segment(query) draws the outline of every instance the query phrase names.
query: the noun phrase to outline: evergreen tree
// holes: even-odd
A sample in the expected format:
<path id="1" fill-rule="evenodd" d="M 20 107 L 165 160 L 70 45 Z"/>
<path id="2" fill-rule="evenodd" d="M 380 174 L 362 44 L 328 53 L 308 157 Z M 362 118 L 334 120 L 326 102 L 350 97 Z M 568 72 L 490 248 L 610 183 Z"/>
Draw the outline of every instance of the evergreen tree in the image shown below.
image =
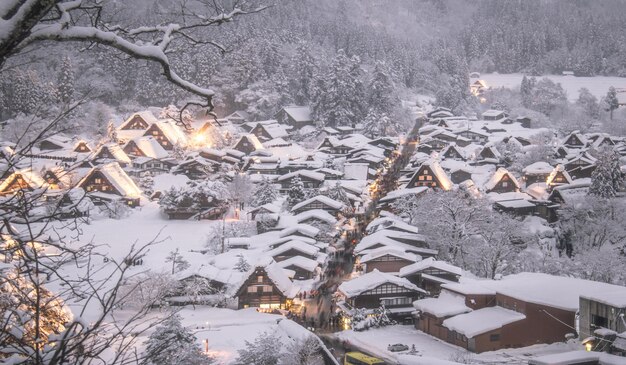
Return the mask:
<path id="1" fill-rule="evenodd" d="M 308 42 L 300 42 L 296 48 L 296 52 L 292 59 L 291 66 L 290 88 L 296 104 L 301 105 L 308 104 L 312 99 L 313 87 L 317 71 L 317 67 L 309 46 Z"/>
<path id="2" fill-rule="evenodd" d="M 323 195 L 324 195 L 332 199 L 345 204 L 347 207 L 351 206 L 351 203 L 345 191 L 339 182 L 336 182 L 336 184 L 324 191 Z"/>
<path id="3" fill-rule="evenodd" d="M 371 109 L 363 121 L 363 134 L 368 137 L 372 139 L 382 135 L 382 130 L 380 121 L 381 117 L 376 111 L 372 110 Z"/>
<path id="4" fill-rule="evenodd" d="M 281 357 L 281 349 L 282 345 L 280 339 L 276 337 L 270 332 L 263 332 L 257 336 L 253 342 L 246 341 L 246 348 L 242 349 L 238 351 L 238 357 L 235 363 L 237 365 L 274 365 L 278 364 Z"/>
<path id="5" fill-rule="evenodd" d="M 357 115 L 361 112 L 360 107 L 354 108 L 361 101 L 356 93 L 364 91 L 359 89 L 360 80 L 353 80 L 353 75 L 359 74 L 357 70 L 361 66 L 355 65 L 356 61 L 347 57 L 344 51 L 341 48 L 337 53 L 325 78 L 316 83 L 316 88 L 315 97 L 312 104 L 313 117 L 320 121 L 325 125 L 332 127 L 342 125 L 350 125 L 357 120 Z"/>
<path id="6" fill-rule="evenodd" d="M 251 204 L 256 207 L 266 204 L 274 202 L 278 197 L 278 191 L 269 179 L 265 177 L 258 183 L 253 195 L 253 200 Z"/>
<path id="7" fill-rule="evenodd" d="M 619 160 L 619 155 L 614 151 L 608 148 L 604 148 L 599 154 L 596 163 L 596 167 L 591 176 L 591 184 L 589 188 L 589 195 L 593 195 L 602 198 L 610 198 L 615 197 L 618 191 L 622 188 L 624 181 L 621 172 Z"/>
<path id="8" fill-rule="evenodd" d="M 145 195 L 148 196 L 152 195 L 153 191 L 154 183 L 153 174 L 149 171 L 144 171 L 146 172 L 142 172 L 139 181 L 139 186 L 142 190 Z"/>
<path id="9" fill-rule="evenodd" d="M 213 359 L 203 354 L 201 350 L 196 344 L 197 339 L 192 332 L 182 325 L 180 315 L 174 314 L 166 318 L 164 322 L 156 328 L 147 341 L 145 351 L 146 359 L 150 364 L 157 365 L 204 365 L 213 363 Z"/>
<path id="10" fill-rule="evenodd" d="M 576 102 L 576 104 L 582 108 L 586 116 L 593 119 L 598 119 L 600 110 L 598 101 L 596 97 L 586 88 L 581 88 L 579 91 L 579 96 Z"/>
<path id="11" fill-rule="evenodd" d="M 370 112 L 374 111 L 379 114 L 386 113 L 387 115 L 391 115 L 395 106 L 397 105 L 397 101 L 394 95 L 394 84 L 389 73 L 389 71 L 384 62 L 378 61 L 375 66 L 371 80 L 368 86 L 369 95 L 367 104 Z"/>
<path id="12" fill-rule="evenodd" d="M 610 111 L 610 118 L 612 121 L 613 117 L 613 111 L 619 107 L 619 101 L 618 101 L 616 89 L 612 86 L 611 86 L 608 91 L 606 97 L 604 98 L 604 102 L 606 105 L 606 111 Z"/>
<path id="13" fill-rule="evenodd" d="M 538 81 L 533 91 L 532 104 L 532 109 L 540 112 L 549 115 L 558 107 L 567 104 L 567 98 L 566 93 L 560 83 L 556 83 L 548 78 L 544 78 Z"/>
<path id="14" fill-rule="evenodd" d="M 238 260 L 234 268 L 240 272 L 246 272 L 250 270 L 251 266 L 244 258 L 242 255 L 238 255 Z"/>
<path id="15" fill-rule="evenodd" d="M 520 90 L 522 105 L 527 108 L 530 108 L 532 104 L 533 91 L 536 81 L 532 76 L 529 80 L 526 75 L 524 75 L 521 83 Z"/>
<path id="16" fill-rule="evenodd" d="M 287 203 L 290 208 L 306 199 L 306 193 L 303 182 L 301 181 L 300 177 L 296 176 L 291 181 L 287 199 Z"/>
<path id="17" fill-rule="evenodd" d="M 74 86 L 74 73 L 72 63 L 70 57 L 66 55 L 63 58 L 57 84 L 58 96 L 61 102 L 65 105 L 69 105 L 72 101 L 75 93 Z"/>

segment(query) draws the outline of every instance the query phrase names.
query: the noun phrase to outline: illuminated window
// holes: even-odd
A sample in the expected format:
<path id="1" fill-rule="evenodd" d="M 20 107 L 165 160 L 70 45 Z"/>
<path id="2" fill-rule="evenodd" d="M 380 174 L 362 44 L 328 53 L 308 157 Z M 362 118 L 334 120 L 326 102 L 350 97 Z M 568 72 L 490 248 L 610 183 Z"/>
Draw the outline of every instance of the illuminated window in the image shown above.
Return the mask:
<path id="1" fill-rule="evenodd" d="M 429 174 L 429 170 L 427 169 L 424 170 L 424 175 L 428 175 Z"/>
<path id="2" fill-rule="evenodd" d="M 502 181 L 502 187 L 508 187 L 508 182 L 504 181 L 503 183 Z"/>
<path id="3" fill-rule="evenodd" d="M 247 288 L 247 292 L 250 293 L 256 293 L 257 291 L 257 287 L 255 286 L 250 286 Z"/>
<path id="4" fill-rule="evenodd" d="M 428 175 L 427 177 L 426 175 L 426 179 L 429 181 L 433 180 L 432 179 L 432 176 Z"/>
<path id="5" fill-rule="evenodd" d="M 96 184 L 100 184 L 102 183 L 102 179 L 100 178 L 95 178 L 95 180 L 94 180 Z"/>
<path id="6" fill-rule="evenodd" d="M 421 175 L 418 177 L 418 180 L 423 181 L 425 177 Z"/>
<path id="7" fill-rule="evenodd" d="M 273 290 L 272 286 L 266 285 L 265 284 L 262 288 L 262 291 L 265 293 L 271 293 Z"/>
<path id="8" fill-rule="evenodd" d="M 257 276 L 257 281 L 258 283 L 262 283 L 263 281 L 263 276 L 261 275 L 259 276 Z"/>

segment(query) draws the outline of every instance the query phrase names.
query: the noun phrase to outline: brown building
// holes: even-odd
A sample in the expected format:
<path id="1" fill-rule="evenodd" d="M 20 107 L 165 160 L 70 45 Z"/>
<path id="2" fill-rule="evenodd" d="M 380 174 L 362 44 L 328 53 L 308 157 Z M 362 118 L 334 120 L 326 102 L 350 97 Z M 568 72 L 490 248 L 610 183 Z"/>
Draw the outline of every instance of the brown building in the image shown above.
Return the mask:
<path id="1" fill-rule="evenodd" d="M 19 191 L 23 192 L 46 188 L 46 182 L 37 174 L 30 169 L 25 169 L 23 170 L 17 171 L 8 176 L 0 185 L 0 195 L 7 195 L 14 194 Z"/>
<path id="2" fill-rule="evenodd" d="M 405 188 L 414 188 L 419 186 L 423 186 L 445 190 L 450 190 L 452 186 L 452 183 L 448 176 L 437 161 L 428 161 L 423 163 L 413 176 Z"/>
<path id="3" fill-rule="evenodd" d="M 233 149 L 241 152 L 247 155 L 258 150 L 263 150 L 264 148 L 263 146 L 256 136 L 252 134 L 248 134 L 240 137 L 240 138 L 233 148 Z"/>
<path id="4" fill-rule="evenodd" d="M 129 176 L 121 168 L 118 163 L 113 162 L 92 169 L 87 174 L 78 184 L 79 187 L 85 190 L 94 201 L 111 201 L 121 199 L 126 202 L 127 206 L 133 207 L 138 206 L 140 202 L 141 191 Z"/>
<path id="5" fill-rule="evenodd" d="M 239 309 L 251 307 L 258 307 L 264 309 L 288 309 L 291 304 L 291 300 L 298 294 L 299 290 L 291 281 L 281 267 L 272 262 L 272 263 L 256 266 L 250 273 L 246 280 L 241 284 L 236 292 L 238 299 L 238 305 Z"/>
<path id="6" fill-rule="evenodd" d="M 360 265 L 365 266 L 365 272 L 368 273 L 377 270 L 381 272 L 398 274 L 401 270 L 401 269 L 422 259 L 420 256 L 412 253 L 408 253 L 402 250 L 392 247 L 381 247 L 381 248 L 373 250 L 362 256 L 359 261 Z"/>
<path id="7" fill-rule="evenodd" d="M 576 313 L 579 307 L 579 297 L 595 293 L 602 293 L 619 288 L 624 296 L 624 288 L 602 283 L 579 279 L 535 273 L 522 273 L 506 276 L 500 280 L 467 280 L 460 283 L 443 285 L 439 298 L 431 298 L 414 302 L 415 306 L 418 310 L 416 327 L 421 330 L 443 340 L 474 352 L 479 352 L 565 341 L 567 334 L 576 333 Z M 583 312 L 581 316 L 579 339 L 590 336 L 582 331 L 586 323 Z M 586 315 L 591 318 L 592 312 Z"/>
<path id="8" fill-rule="evenodd" d="M 402 268 L 399 272 L 399 276 L 407 279 L 412 283 L 428 292 L 432 296 L 437 296 L 441 290 L 441 285 L 457 282 L 462 274 L 462 270 L 458 267 L 449 264 L 443 261 L 436 260 L 431 257 Z"/>
<path id="9" fill-rule="evenodd" d="M 139 112 L 132 115 L 125 121 L 120 125 L 119 130 L 146 130 L 153 123 L 157 122 L 157 120 L 154 116 L 150 111 L 142 111 L 144 112 Z"/>
<path id="10" fill-rule="evenodd" d="M 393 316 L 400 318 L 407 318 L 414 310 L 412 303 L 427 293 L 404 278 L 400 278 L 394 275 L 374 270 L 351 280 L 344 282 L 339 286 L 338 291 L 339 295 L 343 298 L 346 304 L 352 308 L 376 309 L 383 305 L 390 310 Z"/>
<path id="11" fill-rule="evenodd" d="M 498 193 L 519 192 L 520 188 L 519 184 L 516 178 L 504 168 L 499 168 L 485 185 L 485 191 L 488 193 L 493 192 Z"/>

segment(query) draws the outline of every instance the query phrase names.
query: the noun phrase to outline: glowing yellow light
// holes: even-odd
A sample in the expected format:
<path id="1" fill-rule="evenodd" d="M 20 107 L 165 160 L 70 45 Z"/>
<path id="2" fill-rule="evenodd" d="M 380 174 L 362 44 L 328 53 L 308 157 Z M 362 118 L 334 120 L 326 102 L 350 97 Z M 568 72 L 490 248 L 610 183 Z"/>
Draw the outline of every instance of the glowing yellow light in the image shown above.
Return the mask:
<path id="1" fill-rule="evenodd" d="M 204 143 L 206 140 L 206 136 L 203 134 L 195 134 L 193 137 L 193 141 L 198 144 Z"/>
<path id="2" fill-rule="evenodd" d="M 585 348 L 587 352 L 593 351 L 592 350 L 593 346 L 591 342 L 587 342 L 586 344 L 585 342 Z"/>

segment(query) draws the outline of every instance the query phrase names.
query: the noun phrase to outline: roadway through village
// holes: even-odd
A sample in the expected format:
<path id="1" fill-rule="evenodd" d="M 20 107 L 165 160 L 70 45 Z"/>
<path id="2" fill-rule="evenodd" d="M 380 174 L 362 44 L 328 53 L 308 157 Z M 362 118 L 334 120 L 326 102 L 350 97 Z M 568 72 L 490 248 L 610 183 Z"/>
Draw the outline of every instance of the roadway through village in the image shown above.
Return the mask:
<path id="1" fill-rule="evenodd" d="M 323 280 L 319 287 L 315 296 L 303 299 L 304 307 L 303 325 L 314 330 L 323 341 L 331 352 L 337 359 L 341 359 L 346 351 L 350 350 L 350 345 L 337 340 L 333 333 L 344 329 L 335 313 L 336 306 L 333 299 L 333 295 L 340 284 L 349 279 L 354 268 L 354 260 L 353 251 L 354 247 L 366 233 L 365 230 L 369 223 L 379 216 L 378 200 L 397 188 L 402 169 L 407 165 L 417 146 L 418 126 L 415 126 L 401 145 L 399 154 L 395 152 L 390 159 L 389 165 L 378 177 L 373 183 L 374 188 L 370 192 L 371 201 L 364 213 L 355 216 L 356 226 L 353 230 L 343 232 L 333 244 L 336 250 L 336 254 L 332 254 L 323 276 Z M 359 351 L 367 353 L 367 349 L 358 349 Z M 327 365 L 333 363 L 326 360 Z"/>

